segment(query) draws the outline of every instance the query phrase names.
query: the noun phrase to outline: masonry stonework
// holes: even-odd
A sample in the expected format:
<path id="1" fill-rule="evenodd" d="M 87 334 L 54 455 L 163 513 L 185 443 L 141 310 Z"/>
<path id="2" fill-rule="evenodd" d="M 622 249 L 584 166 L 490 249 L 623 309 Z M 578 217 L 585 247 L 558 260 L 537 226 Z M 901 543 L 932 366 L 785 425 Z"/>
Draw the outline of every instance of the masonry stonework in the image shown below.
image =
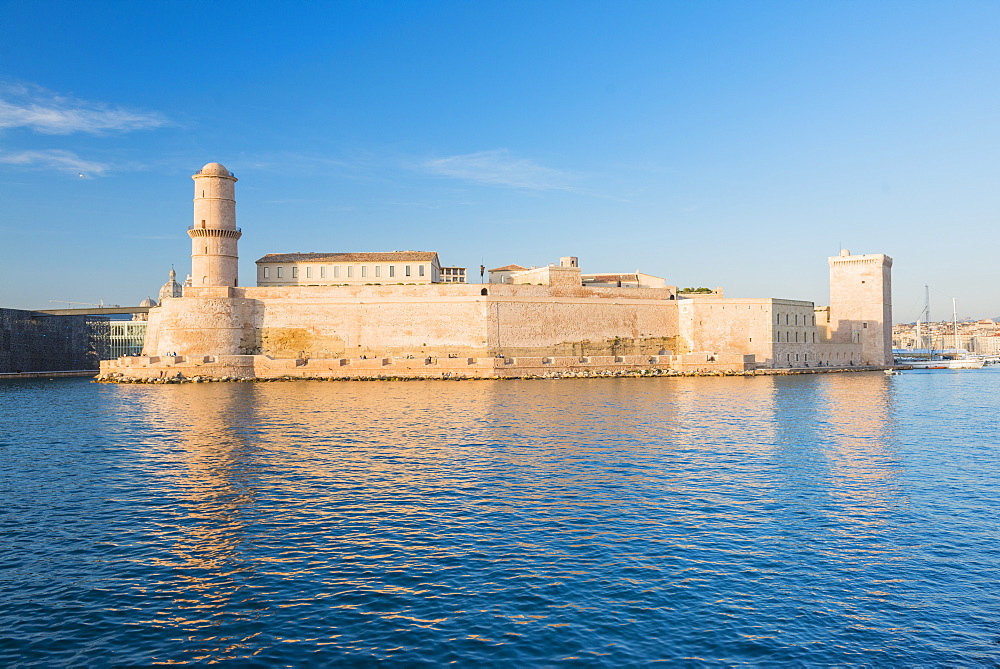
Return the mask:
<path id="1" fill-rule="evenodd" d="M 193 285 L 150 311 L 143 355 L 102 362 L 102 374 L 116 378 L 166 378 L 172 375 L 235 378 L 387 378 L 399 376 L 497 378 L 524 375 L 615 373 L 626 371 L 745 372 L 760 368 L 827 368 L 891 364 L 886 338 L 892 318 L 889 279 L 890 260 L 886 255 L 831 258 L 831 306 L 824 309 L 800 300 L 723 298 L 722 291 L 686 297 L 661 280 L 648 287 L 626 287 L 623 281 L 585 281 L 576 259 L 529 270 L 513 264 L 492 270 L 490 284 L 428 283 L 413 285 L 304 285 L 300 279 L 339 278 L 320 275 L 320 268 L 337 263 L 389 263 L 398 259 L 393 254 L 271 254 L 258 262 L 262 269 L 274 265 L 274 275 L 256 287 L 239 287 L 236 272 L 238 230 L 235 217 L 234 175 L 217 163 L 210 163 L 195 175 L 195 223 L 191 228 Z M 295 285 L 277 285 L 277 267 L 301 266 Z M 400 262 L 425 261 L 437 270 L 436 253 L 404 252 L 423 255 Z"/>

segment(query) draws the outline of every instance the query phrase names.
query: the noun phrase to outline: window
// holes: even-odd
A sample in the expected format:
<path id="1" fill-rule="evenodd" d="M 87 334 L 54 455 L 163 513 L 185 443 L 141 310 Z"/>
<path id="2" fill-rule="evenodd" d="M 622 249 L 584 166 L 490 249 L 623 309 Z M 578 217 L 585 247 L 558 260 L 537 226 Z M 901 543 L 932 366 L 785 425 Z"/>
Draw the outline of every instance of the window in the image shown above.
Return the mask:
<path id="1" fill-rule="evenodd" d="M 395 275 L 395 266 L 391 265 L 389 267 L 389 277 L 394 277 Z"/>
<path id="2" fill-rule="evenodd" d="M 334 278 L 339 278 L 340 274 L 340 267 L 338 266 L 334 266 L 333 273 Z"/>
<path id="3" fill-rule="evenodd" d="M 863 328 L 868 328 L 868 324 L 867 322 L 863 322 Z"/>
<path id="4" fill-rule="evenodd" d="M 276 270 L 277 274 L 277 278 L 282 278 L 283 276 L 283 268 L 278 266 Z"/>
<path id="5" fill-rule="evenodd" d="M 407 277 L 411 276 L 411 266 L 406 264 L 405 269 L 405 276 Z"/>
<path id="6" fill-rule="evenodd" d="M 352 278 L 354 274 L 353 271 L 354 270 L 353 266 L 348 266 L 347 269 L 347 276 L 348 278 Z"/>
<path id="7" fill-rule="evenodd" d="M 292 279 L 293 278 L 298 278 L 298 267 L 293 266 L 291 272 Z"/>
<path id="8" fill-rule="evenodd" d="M 795 334 L 795 342 L 798 343 L 799 339 L 799 334 L 797 331 Z"/>
<path id="9" fill-rule="evenodd" d="M 367 270 L 368 270 L 367 266 L 362 266 L 361 269 L 361 277 L 367 277 Z"/>
<path id="10" fill-rule="evenodd" d="M 776 314 L 776 324 L 779 325 L 780 325 L 780 314 Z"/>
<path id="11" fill-rule="evenodd" d="M 786 324 L 787 325 L 789 325 L 789 316 L 790 315 L 786 314 L 786 320 L 785 318 Z"/>
<path id="12" fill-rule="evenodd" d="M 320 278 L 326 278 L 326 267 L 324 267 L 326 266 L 320 267 Z"/>
<path id="13" fill-rule="evenodd" d="M 816 343 L 816 334 L 814 331 L 812 334 L 812 343 Z"/>
<path id="14" fill-rule="evenodd" d="M 379 266 L 375 266 L 374 271 L 375 278 L 376 277 L 380 277 L 381 275 L 381 267 Z"/>
<path id="15" fill-rule="evenodd" d="M 306 267 L 306 278 L 312 278 L 312 267 Z"/>
<path id="16" fill-rule="evenodd" d="M 425 267 L 424 265 L 420 265 L 419 267 L 418 265 L 418 273 L 421 277 L 425 276 Z"/>
<path id="17" fill-rule="evenodd" d="M 263 267 L 263 277 L 265 278 L 269 278 L 270 273 L 269 271 L 270 267 Z"/>

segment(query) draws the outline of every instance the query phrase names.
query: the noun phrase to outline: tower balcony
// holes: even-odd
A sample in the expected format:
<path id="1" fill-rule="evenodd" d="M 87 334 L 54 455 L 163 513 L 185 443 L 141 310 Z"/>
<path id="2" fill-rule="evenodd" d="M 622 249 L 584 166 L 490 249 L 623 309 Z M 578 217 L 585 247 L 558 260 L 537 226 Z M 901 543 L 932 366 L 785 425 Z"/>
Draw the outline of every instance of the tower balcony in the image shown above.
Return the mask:
<path id="1" fill-rule="evenodd" d="M 188 233 L 190 237 L 225 237 L 239 239 L 242 235 L 241 228 L 230 229 L 210 228 L 205 228 L 198 226 L 190 225 L 188 228 Z"/>

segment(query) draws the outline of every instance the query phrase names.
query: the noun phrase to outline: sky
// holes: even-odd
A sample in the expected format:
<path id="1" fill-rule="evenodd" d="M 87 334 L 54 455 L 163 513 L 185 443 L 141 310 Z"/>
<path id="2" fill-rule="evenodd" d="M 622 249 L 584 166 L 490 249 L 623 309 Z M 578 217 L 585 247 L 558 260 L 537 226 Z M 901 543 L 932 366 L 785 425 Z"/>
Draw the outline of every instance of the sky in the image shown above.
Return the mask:
<path id="1" fill-rule="evenodd" d="M 950 318 L 954 296 L 961 317 L 1000 317 L 997 283 L 1000 210 L 1000 2 L 849 1 L 462 2 L 63 2 L 0 0 L 0 308 L 52 308 L 53 301 L 131 305 L 157 293 L 173 264 L 182 278 L 190 271 L 191 175 L 205 163 L 219 161 L 236 174 L 241 283 L 253 284 L 255 260 L 267 253 L 437 250 L 444 265 L 466 266 L 477 282 L 479 265 L 543 265 L 577 255 L 584 272 L 641 271 L 664 277 L 669 285 L 723 287 L 727 295 L 828 301 L 828 258 L 841 250 L 892 255 L 894 316 L 899 323 L 917 319 L 929 284 L 932 319 Z"/>

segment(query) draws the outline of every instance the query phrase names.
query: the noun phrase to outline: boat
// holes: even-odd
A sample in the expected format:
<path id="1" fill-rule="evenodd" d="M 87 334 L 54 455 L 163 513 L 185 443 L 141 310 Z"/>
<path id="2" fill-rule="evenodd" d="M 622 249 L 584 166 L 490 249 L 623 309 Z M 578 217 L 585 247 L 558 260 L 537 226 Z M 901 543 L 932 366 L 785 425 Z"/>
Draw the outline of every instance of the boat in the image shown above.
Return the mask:
<path id="1" fill-rule="evenodd" d="M 921 360 L 916 360 L 906 363 L 913 369 L 978 369 L 983 368 L 985 361 L 981 359 L 969 357 L 961 357 L 963 358 L 951 359 Z"/>
<path id="2" fill-rule="evenodd" d="M 951 321 L 955 331 L 955 339 L 954 344 L 957 357 L 934 359 L 934 351 L 931 350 L 930 360 L 914 360 L 907 363 L 914 369 L 982 369 L 986 362 L 984 358 L 975 358 L 965 353 L 958 354 L 958 307 L 954 297 L 951 300 Z M 917 325 L 918 333 L 920 326 L 919 319 Z"/>
<path id="3" fill-rule="evenodd" d="M 901 374 L 901 372 L 897 370 L 893 369 L 886 369 L 885 371 L 884 369 L 884 374 L 888 376 L 899 375 Z"/>

